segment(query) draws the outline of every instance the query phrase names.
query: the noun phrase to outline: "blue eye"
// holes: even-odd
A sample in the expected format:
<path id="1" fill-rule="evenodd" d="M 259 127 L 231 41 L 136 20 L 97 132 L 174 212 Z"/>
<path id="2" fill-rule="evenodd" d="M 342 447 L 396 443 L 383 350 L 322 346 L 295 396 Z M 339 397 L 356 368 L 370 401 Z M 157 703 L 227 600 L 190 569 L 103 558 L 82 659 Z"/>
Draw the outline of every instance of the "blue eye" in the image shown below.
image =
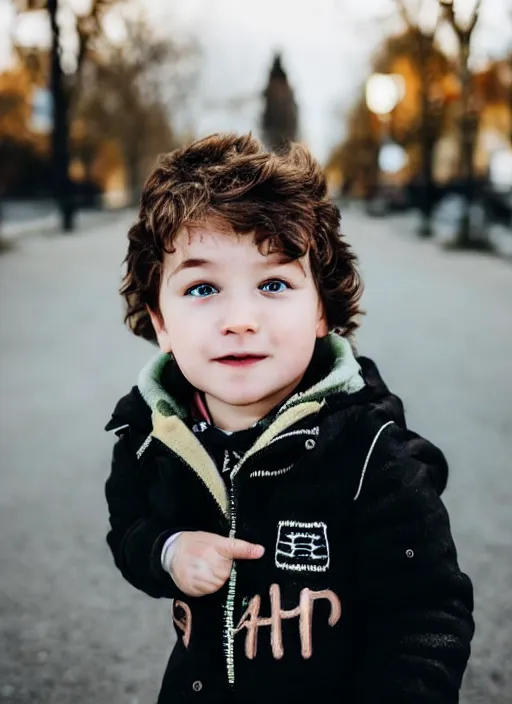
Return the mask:
<path id="1" fill-rule="evenodd" d="M 265 283 L 260 288 L 266 292 L 273 293 L 280 293 L 285 290 L 291 287 L 285 282 L 281 280 L 272 280 Z"/>
<path id="2" fill-rule="evenodd" d="M 192 287 L 187 290 L 184 295 L 187 296 L 202 298 L 205 298 L 211 296 L 218 291 L 212 285 L 208 284 L 199 284 Z"/>

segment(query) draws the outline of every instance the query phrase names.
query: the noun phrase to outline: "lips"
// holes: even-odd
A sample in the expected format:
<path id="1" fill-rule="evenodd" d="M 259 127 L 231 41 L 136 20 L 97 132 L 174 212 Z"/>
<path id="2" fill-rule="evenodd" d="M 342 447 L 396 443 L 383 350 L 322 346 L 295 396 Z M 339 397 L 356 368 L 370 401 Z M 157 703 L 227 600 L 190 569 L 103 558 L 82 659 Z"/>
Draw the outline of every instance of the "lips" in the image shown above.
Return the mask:
<path id="1" fill-rule="evenodd" d="M 213 360 L 222 364 L 234 366 L 244 366 L 254 364 L 266 358 L 266 356 L 262 355 L 247 353 L 236 353 L 238 354 L 226 355 Z"/>

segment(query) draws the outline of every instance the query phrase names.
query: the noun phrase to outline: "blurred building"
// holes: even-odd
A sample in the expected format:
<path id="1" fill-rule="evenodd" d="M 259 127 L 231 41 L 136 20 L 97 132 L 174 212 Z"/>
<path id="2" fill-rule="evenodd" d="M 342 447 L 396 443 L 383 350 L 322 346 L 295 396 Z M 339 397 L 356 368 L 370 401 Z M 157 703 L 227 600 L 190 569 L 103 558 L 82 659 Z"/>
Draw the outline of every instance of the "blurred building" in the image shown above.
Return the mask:
<path id="1" fill-rule="evenodd" d="M 298 108 L 286 73 L 283 66 L 281 54 L 276 54 L 270 70 L 268 81 L 263 94 L 264 100 L 264 107 L 261 124 L 264 141 L 269 149 L 277 150 L 298 139 Z"/>

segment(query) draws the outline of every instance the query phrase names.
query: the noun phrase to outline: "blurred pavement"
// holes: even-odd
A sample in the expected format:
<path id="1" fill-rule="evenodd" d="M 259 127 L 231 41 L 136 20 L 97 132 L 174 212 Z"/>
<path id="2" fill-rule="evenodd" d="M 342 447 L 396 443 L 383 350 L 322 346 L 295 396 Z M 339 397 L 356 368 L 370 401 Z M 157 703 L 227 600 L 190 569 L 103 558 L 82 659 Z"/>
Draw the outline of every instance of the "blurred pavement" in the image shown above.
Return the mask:
<path id="1" fill-rule="evenodd" d="M 0 565 L 0 703 L 25 704 L 147 704 L 154 703 L 173 638 L 169 604 L 143 596 L 122 580 L 106 547 L 107 513 L 102 489 L 109 469 L 112 438 L 102 430 L 117 399 L 135 383 L 139 369 L 155 349 L 130 335 L 122 324 L 122 304 L 117 292 L 130 212 L 113 219 L 73 235 L 21 238 L 14 249 L 0 256 L 0 285 L 2 325 L 0 392 L 4 404 L 1 418 Z M 359 338 L 359 352 L 375 357 L 389 386 L 404 398 L 410 426 L 442 447 L 450 460 L 452 473 L 446 497 L 462 566 L 475 581 L 477 630 L 471 665 L 466 677 L 462 704 L 509 704 L 512 691 L 512 603 L 509 596 L 512 583 L 512 475 L 509 468 L 512 446 L 512 265 L 508 261 L 483 255 L 445 252 L 438 244 L 417 240 L 408 217 L 371 220 L 348 208 L 342 227 L 359 254 L 366 283 L 365 306 L 368 311 Z"/>
<path id="2" fill-rule="evenodd" d="M 28 201 L 26 202 L 9 202 L 1 204 L 2 209 L 0 223 L 0 238 L 8 244 L 17 242 L 21 239 L 42 235 L 58 235 L 61 224 L 61 215 L 52 201 Z M 105 208 L 77 210 L 76 217 L 77 230 L 103 225 L 105 221 L 116 220 L 120 214 L 120 210 Z"/>

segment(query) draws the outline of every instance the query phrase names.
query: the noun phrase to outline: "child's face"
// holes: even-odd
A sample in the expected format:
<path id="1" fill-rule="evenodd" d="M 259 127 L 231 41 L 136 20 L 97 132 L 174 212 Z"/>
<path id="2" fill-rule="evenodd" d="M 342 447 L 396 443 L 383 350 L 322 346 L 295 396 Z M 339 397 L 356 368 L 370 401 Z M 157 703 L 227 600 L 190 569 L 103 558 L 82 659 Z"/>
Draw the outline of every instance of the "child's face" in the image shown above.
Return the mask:
<path id="1" fill-rule="evenodd" d="M 308 256 L 298 261 L 284 262 L 281 255 L 260 253 L 251 235 L 238 236 L 225 233 L 206 223 L 203 227 L 180 232 L 175 241 L 176 252 L 165 254 L 159 302 L 161 315 L 151 314 L 160 347 L 164 352 L 172 352 L 183 374 L 193 386 L 204 392 L 209 410 L 216 425 L 231 430 L 247 427 L 266 414 L 288 396 L 300 382 L 312 358 L 316 338 L 325 336 L 328 330 L 320 298 L 314 282 Z"/>

